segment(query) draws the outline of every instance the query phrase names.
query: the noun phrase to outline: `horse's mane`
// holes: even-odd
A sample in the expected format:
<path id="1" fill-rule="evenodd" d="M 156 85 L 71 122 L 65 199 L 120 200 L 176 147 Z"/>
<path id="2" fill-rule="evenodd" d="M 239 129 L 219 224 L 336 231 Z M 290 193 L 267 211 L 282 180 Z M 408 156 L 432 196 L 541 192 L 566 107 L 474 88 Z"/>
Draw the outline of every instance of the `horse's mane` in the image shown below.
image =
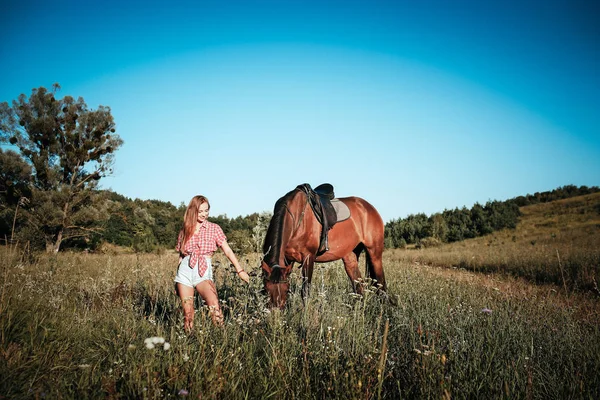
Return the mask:
<path id="1" fill-rule="evenodd" d="M 263 249 L 264 261 L 267 265 L 272 266 L 278 262 L 280 248 L 281 248 L 283 225 L 286 209 L 286 204 L 293 196 L 297 189 L 297 188 L 286 194 L 278 200 L 275 204 L 272 218 L 269 225 L 265 238 Z"/>

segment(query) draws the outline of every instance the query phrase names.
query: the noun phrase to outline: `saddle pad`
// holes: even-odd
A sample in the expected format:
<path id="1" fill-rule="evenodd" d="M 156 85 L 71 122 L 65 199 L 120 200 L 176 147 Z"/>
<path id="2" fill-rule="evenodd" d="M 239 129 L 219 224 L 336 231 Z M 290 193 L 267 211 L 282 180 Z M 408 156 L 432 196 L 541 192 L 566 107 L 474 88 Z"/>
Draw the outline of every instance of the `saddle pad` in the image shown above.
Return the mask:
<path id="1" fill-rule="evenodd" d="M 337 222 L 344 221 L 350 217 L 350 211 L 347 205 L 346 205 L 341 201 L 336 198 L 331 200 L 331 203 L 336 213 L 337 217 L 336 223 Z"/>

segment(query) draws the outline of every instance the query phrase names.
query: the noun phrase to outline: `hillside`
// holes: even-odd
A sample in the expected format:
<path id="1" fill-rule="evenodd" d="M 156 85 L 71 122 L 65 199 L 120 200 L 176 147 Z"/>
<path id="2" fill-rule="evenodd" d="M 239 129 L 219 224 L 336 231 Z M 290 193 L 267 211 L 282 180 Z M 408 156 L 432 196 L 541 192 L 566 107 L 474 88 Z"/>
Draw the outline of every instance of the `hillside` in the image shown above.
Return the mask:
<path id="1" fill-rule="evenodd" d="M 559 233 L 563 234 L 568 233 L 584 236 L 589 235 L 596 238 L 596 243 L 600 243 L 598 236 L 600 233 L 600 192 L 588 195 L 582 196 L 545 203 L 522 207 L 520 209 L 523 215 L 517 227 L 516 231 L 527 239 L 533 239 Z"/>
<path id="2" fill-rule="evenodd" d="M 521 207 L 522 215 L 515 229 L 507 229 L 482 237 L 425 249 L 394 250 L 413 260 L 431 265 L 463 268 L 475 271 L 501 273 L 524 277 L 535 282 L 552 282 L 570 289 L 580 289 L 591 290 L 599 294 L 597 282 L 600 278 L 600 193 L 592 194 Z"/>

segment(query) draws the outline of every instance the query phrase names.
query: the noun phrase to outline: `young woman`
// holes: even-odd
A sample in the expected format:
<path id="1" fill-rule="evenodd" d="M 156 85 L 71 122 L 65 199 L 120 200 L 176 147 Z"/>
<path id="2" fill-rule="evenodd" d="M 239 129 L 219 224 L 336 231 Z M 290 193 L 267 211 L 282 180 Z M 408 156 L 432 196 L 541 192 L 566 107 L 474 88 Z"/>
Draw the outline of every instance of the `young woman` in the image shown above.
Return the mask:
<path id="1" fill-rule="evenodd" d="M 185 318 L 184 328 L 189 333 L 193 327 L 194 313 L 194 287 L 208 306 L 214 323 L 220 326 L 223 322 L 223 318 L 219 304 L 217 293 L 213 280 L 213 273 L 211 261 L 212 254 L 220 247 L 235 269 L 239 277 L 245 282 L 249 283 L 249 277 L 247 273 L 240 265 L 234 253 L 231 249 L 220 226 L 207 220 L 210 205 L 206 197 L 199 195 L 192 198 L 185 212 L 183 227 L 179 234 L 176 250 L 180 253 L 178 270 L 175 279 L 178 294 L 181 299 Z"/>

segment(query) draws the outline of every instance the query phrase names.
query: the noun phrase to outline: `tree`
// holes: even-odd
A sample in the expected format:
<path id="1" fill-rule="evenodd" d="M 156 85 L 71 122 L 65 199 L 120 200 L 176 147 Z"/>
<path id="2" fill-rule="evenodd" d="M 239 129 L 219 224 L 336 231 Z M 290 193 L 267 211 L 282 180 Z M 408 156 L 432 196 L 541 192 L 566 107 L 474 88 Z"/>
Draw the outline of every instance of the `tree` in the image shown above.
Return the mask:
<path id="1" fill-rule="evenodd" d="M 479 203 L 475 203 L 470 212 L 472 228 L 472 231 L 475 236 L 483 236 L 492 233 L 493 229 L 488 220 L 488 216 L 485 209 Z"/>
<path id="2" fill-rule="evenodd" d="M 471 223 L 470 211 L 464 205 L 462 209 L 455 208 L 454 210 L 445 210 L 442 214 L 447 224 L 448 229 L 447 236 L 447 242 L 463 241 L 461 240 L 476 237 L 470 229 Z"/>
<path id="3" fill-rule="evenodd" d="M 13 236 L 18 215 L 19 207 L 27 204 L 31 195 L 29 185 L 31 174 L 31 169 L 27 163 L 16 153 L 10 150 L 5 151 L 0 148 L 0 238 L 12 238 Z"/>
<path id="4" fill-rule="evenodd" d="M 448 228 L 447 222 L 441 213 L 435 213 L 429 218 L 429 222 L 431 227 L 431 236 L 436 239 L 442 242 L 447 242 Z"/>
<path id="5" fill-rule="evenodd" d="M 99 106 L 98 110 L 90 110 L 81 97 L 76 100 L 70 95 L 58 100 L 55 96 L 60 88 L 59 84 L 54 84 L 51 92 L 43 87 L 33 89 L 29 99 L 23 94 L 9 106 L 6 102 L 0 104 L 0 141 L 15 146 L 32 169 L 31 184 L 31 202 L 27 209 L 29 222 L 43 233 L 47 252 L 57 252 L 64 240 L 77 237 L 85 237 L 95 232 L 93 221 L 96 216 L 87 211 L 93 202 L 92 195 L 101 178 L 112 173 L 113 153 L 124 143 L 115 132 L 115 124 L 109 107 Z"/>
<path id="6" fill-rule="evenodd" d="M 270 221 L 273 216 L 271 212 L 264 211 L 257 215 L 257 220 L 255 225 L 252 229 L 252 239 L 254 246 L 253 250 L 259 253 L 262 253 L 263 246 Z"/>

